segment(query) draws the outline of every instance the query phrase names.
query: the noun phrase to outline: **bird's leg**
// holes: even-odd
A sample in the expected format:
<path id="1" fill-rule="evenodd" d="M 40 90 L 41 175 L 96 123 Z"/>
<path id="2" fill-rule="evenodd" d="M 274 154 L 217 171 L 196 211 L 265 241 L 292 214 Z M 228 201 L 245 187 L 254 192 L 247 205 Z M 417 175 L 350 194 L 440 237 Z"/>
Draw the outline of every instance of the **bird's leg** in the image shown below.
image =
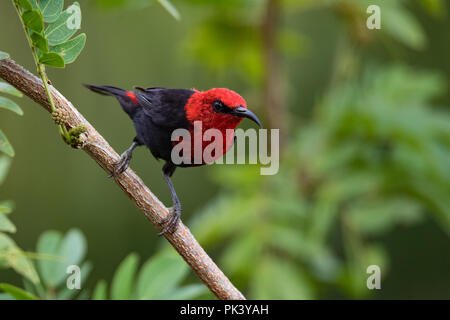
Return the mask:
<path id="1" fill-rule="evenodd" d="M 177 227 L 180 220 L 181 212 L 181 205 L 176 193 L 173 185 L 170 178 L 174 172 L 176 168 L 173 164 L 166 163 L 163 168 L 163 175 L 170 190 L 172 198 L 173 206 L 170 210 L 170 215 L 160 224 L 166 224 L 165 228 L 157 236 L 163 236 L 167 231 L 171 230 L 172 233 L 175 232 Z"/>
<path id="2" fill-rule="evenodd" d="M 110 177 L 118 175 L 124 172 L 128 167 L 132 157 L 132 153 L 135 148 L 141 144 L 135 139 L 132 144 L 126 151 L 122 153 L 120 160 L 113 165 L 115 165 L 115 169 L 114 170 L 109 176 Z"/>

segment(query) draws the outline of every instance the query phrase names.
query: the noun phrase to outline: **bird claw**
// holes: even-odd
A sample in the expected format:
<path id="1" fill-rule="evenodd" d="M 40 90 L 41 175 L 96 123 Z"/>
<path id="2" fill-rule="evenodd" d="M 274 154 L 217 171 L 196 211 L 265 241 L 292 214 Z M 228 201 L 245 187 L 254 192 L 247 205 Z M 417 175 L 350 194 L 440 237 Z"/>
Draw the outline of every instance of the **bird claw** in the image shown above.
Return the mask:
<path id="1" fill-rule="evenodd" d="M 114 163 L 115 168 L 112 173 L 107 177 L 109 178 L 114 177 L 126 171 L 126 170 L 129 166 L 131 159 L 131 154 L 127 151 L 125 151 L 121 156 L 120 160 Z"/>
<path id="2" fill-rule="evenodd" d="M 170 231 L 170 233 L 174 233 L 176 230 L 180 221 L 181 211 L 181 207 L 178 206 L 169 208 L 169 215 L 159 224 L 163 225 L 167 224 L 164 229 L 160 232 L 159 231 L 158 236 L 161 236 Z"/>

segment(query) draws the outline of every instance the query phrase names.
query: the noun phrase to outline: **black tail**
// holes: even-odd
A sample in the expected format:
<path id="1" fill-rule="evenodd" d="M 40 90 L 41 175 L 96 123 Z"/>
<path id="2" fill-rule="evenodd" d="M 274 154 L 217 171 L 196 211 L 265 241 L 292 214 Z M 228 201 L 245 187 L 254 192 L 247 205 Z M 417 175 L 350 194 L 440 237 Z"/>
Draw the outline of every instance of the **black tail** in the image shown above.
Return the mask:
<path id="1" fill-rule="evenodd" d="M 137 102 L 136 97 L 134 94 L 129 95 L 130 92 L 116 87 L 108 86 L 101 86 L 84 84 L 85 87 L 97 93 L 104 95 L 108 95 L 116 97 L 122 108 L 125 112 L 131 116 L 135 113 L 136 109 Z"/>
<path id="2" fill-rule="evenodd" d="M 104 95 L 110 95 L 114 96 L 119 97 L 126 95 L 126 91 L 122 89 L 116 87 L 108 86 L 100 86 L 94 85 L 84 84 L 85 87 L 97 93 Z"/>

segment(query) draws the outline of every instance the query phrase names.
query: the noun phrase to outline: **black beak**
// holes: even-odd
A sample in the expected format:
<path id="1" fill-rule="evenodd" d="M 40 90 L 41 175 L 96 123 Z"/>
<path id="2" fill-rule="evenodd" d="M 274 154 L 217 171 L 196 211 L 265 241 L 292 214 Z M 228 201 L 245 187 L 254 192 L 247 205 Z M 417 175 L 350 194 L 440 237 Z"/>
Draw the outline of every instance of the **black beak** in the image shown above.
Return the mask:
<path id="1" fill-rule="evenodd" d="M 257 124 L 258 124 L 261 129 L 262 127 L 262 125 L 260 121 L 256 115 L 251 111 L 246 108 L 239 106 L 240 107 L 233 108 L 231 114 L 235 116 L 243 118 L 247 118 L 253 121 Z"/>

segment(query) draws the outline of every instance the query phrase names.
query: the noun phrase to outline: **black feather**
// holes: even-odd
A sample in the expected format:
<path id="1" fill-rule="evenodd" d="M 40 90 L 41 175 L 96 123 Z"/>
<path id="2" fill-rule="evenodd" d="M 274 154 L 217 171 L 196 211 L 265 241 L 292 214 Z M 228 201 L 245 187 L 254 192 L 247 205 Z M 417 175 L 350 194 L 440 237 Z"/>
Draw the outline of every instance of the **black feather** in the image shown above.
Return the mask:
<path id="1" fill-rule="evenodd" d="M 165 160 L 171 163 L 171 152 L 173 145 L 171 139 L 172 132 L 176 129 L 180 128 L 189 129 L 191 125 L 186 116 L 185 107 L 188 100 L 196 91 L 185 89 L 173 89 L 158 87 L 149 88 L 135 87 L 139 91 L 135 92 L 138 105 L 127 95 L 127 91 L 119 88 L 108 86 L 86 85 L 84 86 L 99 94 L 115 96 L 124 110 L 130 117 L 133 121 L 136 132 L 136 140 L 146 145 L 154 156 Z"/>

